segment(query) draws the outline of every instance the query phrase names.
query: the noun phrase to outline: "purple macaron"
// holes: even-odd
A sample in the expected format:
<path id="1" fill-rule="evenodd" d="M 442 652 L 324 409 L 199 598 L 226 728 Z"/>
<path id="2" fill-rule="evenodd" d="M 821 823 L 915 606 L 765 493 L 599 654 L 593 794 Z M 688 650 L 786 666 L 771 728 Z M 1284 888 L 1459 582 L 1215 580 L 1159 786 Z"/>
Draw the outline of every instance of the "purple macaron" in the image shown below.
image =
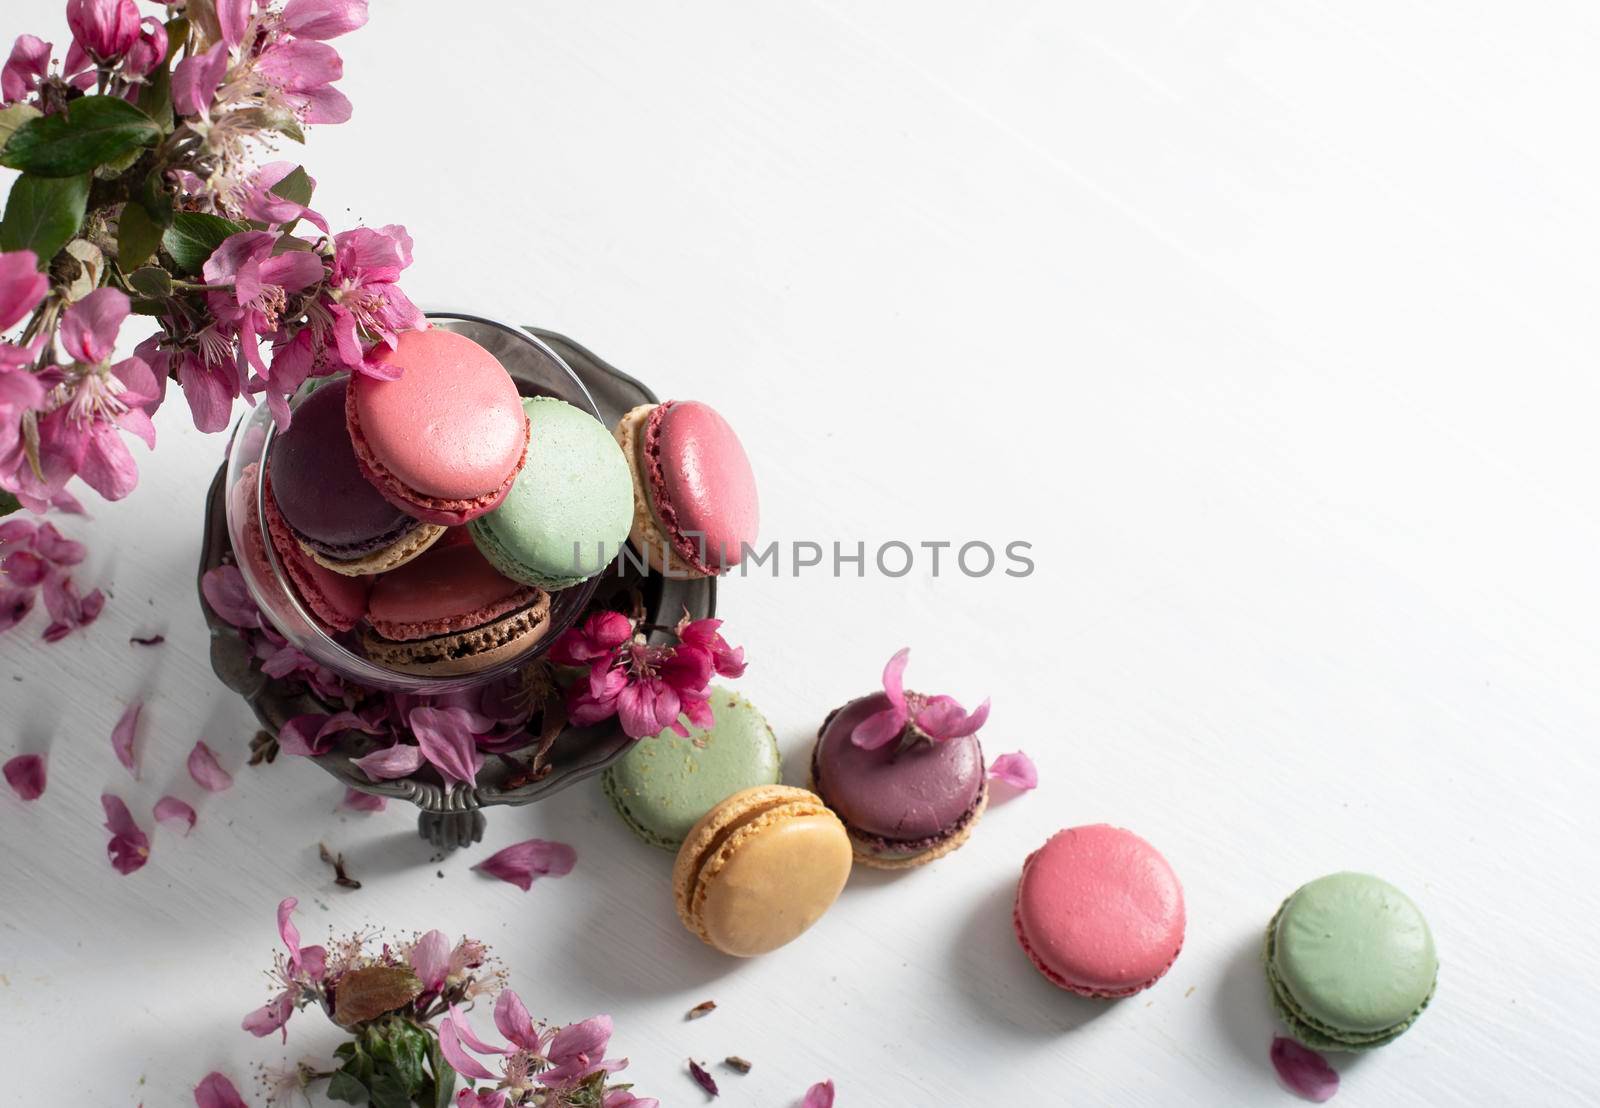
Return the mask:
<path id="1" fill-rule="evenodd" d="M 279 512 L 304 552 L 325 568 L 353 577 L 391 570 L 422 553 L 442 535 L 446 528 L 417 520 L 396 507 L 362 475 L 347 429 L 345 415 L 347 380 L 341 379 L 322 386 L 295 407 L 290 428 L 274 437 L 268 452 L 268 475 Z"/>
<path id="2" fill-rule="evenodd" d="M 853 700 L 830 714 L 820 731 L 812 756 L 812 787 L 846 825 L 859 863 L 878 868 L 905 868 L 925 864 L 959 847 L 970 835 L 985 808 L 987 793 L 983 752 L 975 734 L 939 742 L 889 743 L 869 749 L 850 740 L 858 724 L 889 707 L 889 698 L 881 692 Z"/>

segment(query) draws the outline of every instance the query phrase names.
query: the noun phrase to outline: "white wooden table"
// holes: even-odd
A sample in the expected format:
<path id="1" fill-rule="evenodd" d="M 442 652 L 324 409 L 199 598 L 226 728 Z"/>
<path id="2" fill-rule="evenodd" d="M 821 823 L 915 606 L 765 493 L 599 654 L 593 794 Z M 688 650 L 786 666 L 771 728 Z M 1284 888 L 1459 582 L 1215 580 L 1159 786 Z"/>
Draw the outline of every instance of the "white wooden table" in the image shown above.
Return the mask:
<path id="1" fill-rule="evenodd" d="M 1255 950 L 1278 899 L 1305 880 L 1342 867 L 1376 871 L 1411 892 L 1430 916 L 1444 964 L 1437 1004 L 1398 1044 L 1342 1068 L 1341 1104 L 1592 1103 L 1600 1078 L 1595 1052 L 1600 619 L 1596 159 L 1600 23 L 1591 4 L 1150 0 L 1141 4 L 809 2 L 427 4 L 401 0 L 341 42 L 356 119 L 315 133 L 304 154 L 334 224 L 405 222 L 417 240 L 412 295 L 562 330 L 670 396 L 713 400 L 744 434 L 760 473 L 766 535 L 787 542 L 1032 541 L 1038 570 L 1028 579 L 802 575 L 728 583 L 721 610 L 753 663 L 740 688 L 769 713 L 797 782 L 816 726 L 830 706 L 874 686 L 884 658 L 910 643 L 914 686 L 995 701 L 988 750 L 1028 749 L 1042 771 L 1039 791 L 993 809 L 968 847 L 930 869 L 898 876 L 858 873 L 834 911 L 800 943 L 756 962 L 726 961 L 699 945 L 672 915 L 668 857 L 631 840 L 589 782 L 532 809 L 492 812 L 487 849 L 538 834 L 576 844 L 578 870 L 526 893 L 468 872 L 485 850 L 437 860 L 401 808 L 366 818 L 336 811 L 340 789 L 307 763 L 243 768 L 253 721 L 213 677 L 192 580 L 204 492 L 224 440 L 194 433 L 181 399 L 167 404 L 136 495 L 69 529 L 93 543 L 89 574 L 115 596 L 89 635 L 42 647 L 37 622 L 0 640 L 0 755 L 49 748 L 50 790 L 36 805 L 0 793 L 0 1029 L 9 1103 L 183 1104 L 198 1077 L 327 1051 L 333 1028 L 297 1016 L 287 1049 L 238 1031 L 239 1016 L 265 999 L 277 900 L 299 895 L 308 936 L 373 925 L 472 933 L 494 944 L 534 1011 L 559 1021 L 610 1011 L 639 1087 L 672 1106 L 702 1103 L 683 1061 L 744 1055 L 755 1070 L 723 1079 L 724 1105 L 785 1106 L 830 1075 L 846 1108 L 967 1103 L 1286 1104 L 1266 1059 L 1272 1023 Z M 1111 1006 L 1076 1001 L 1037 978 L 1011 939 L 1008 900 L 1023 856 L 1058 827 L 1105 819 L 1133 828 L 1164 850 L 1186 884 L 1188 946 L 1159 988 Z M 151 864 L 125 879 L 107 866 L 97 796 L 109 786 L 143 819 L 167 790 L 198 802 L 192 838 L 156 831 Z M 146 696 L 144 781 L 130 783 L 106 741 L 124 702 Z M 199 737 L 238 775 L 232 792 L 201 800 L 182 767 Z M 12 0 L 0 30 L 67 41 L 56 0 Z M 344 852 L 363 890 L 337 890 L 316 855 L 319 839 Z M 709 998 L 718 1012 L 691 1024 L 682 1013 Z"/>

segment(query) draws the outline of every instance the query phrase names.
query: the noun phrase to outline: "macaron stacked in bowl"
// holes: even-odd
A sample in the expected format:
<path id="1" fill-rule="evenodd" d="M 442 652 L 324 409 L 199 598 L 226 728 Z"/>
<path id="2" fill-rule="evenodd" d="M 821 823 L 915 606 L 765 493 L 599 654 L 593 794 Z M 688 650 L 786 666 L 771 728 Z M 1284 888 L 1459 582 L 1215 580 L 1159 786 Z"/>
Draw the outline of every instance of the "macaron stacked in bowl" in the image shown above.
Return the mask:
<path id="1" fill-rule="evenodd" d="M 669 576 L 694 578 L 720 575 L 738 566 L 758 535 L 759 503 L 753 471 L 740 439 L 725 419 L 709 405 L 695 401 L 668 401 L 633 408 L 619 422 L 614 434 L 632 475 L 633 499 L 629 540 L 655 570 Z"/>
<path id="2" fill-rule="evenodd" d="M 552 396 L 520 396 L 517 383 L 490 352 L 464 335 L 437 328 L 402 334 L 393 350 L 381 348 L 374 357 L 375 372 L 327 380 L 297 403 L 290 426 L 274 437 L 266 452 L 261 513 L 244 512 L 279 565 L 279 574 L 317 626 L 376 663 L 406 673 L 447 677 L 475 673 L 523 654 L 551 632 L 552 592 L 572 587 L 603 571 L 626 540 L 634 515 L 630 469 L 612 435 L 593 415 Z M 255 472 L 246 475 L 235 495 L 253 495 Z"/>

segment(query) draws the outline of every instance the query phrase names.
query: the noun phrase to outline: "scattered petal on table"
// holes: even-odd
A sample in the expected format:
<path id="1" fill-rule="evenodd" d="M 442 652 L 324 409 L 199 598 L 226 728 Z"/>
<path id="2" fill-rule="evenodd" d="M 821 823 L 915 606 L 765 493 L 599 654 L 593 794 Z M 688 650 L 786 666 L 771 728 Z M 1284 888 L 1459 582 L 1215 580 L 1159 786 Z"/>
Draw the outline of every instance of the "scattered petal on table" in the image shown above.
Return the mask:
<path id="1" fill-rule="evenodd" d="M 220 766 L 214 753 L 204 741 L 198 741 L 190 754 L 187 763 L 188 770 L 193 780 L 202 787 L 213 792 L 222 792 L 233 785 L 233 777 Z"/>
<path id="2" fill-rule="evenodd" d="M 183 801 L 171 796 L 163 796 L 155 805 L 153 815 L 158 822 L 175 826 L 181 826 L 183 835 L 187 835 L 194 827 L 197 817 L 194 808 Z"/>
<path id="3" fill-rule="evenodd" d="M 118 760 L 137 780 L 139 775 L 134 744 L 137 727 L 142 709 L 142 701 L 134 700 L 127 707 L 112 730 L 111 743 Z"/>
<path id="4" fill-rule="evenodd" d="M 150 854 L 148 836 L 138 827 L 126 805 L 121 799 L 113 794 L 105 793 L 101 798 L 106 820 L 105 827 L 112 835 L 107 847 L 107 853 L 113 867 L 119 874 L 127 875 L 143 867 Z"/>
<path id="5" fill-rule="evenodd" d="M 1038 781 L 1037 769 L 1031 759 L 1022 751 L 997 756 L 989 768 L 988 776 L 1005 783 L 1021 791 L 1027 791 L 1037 787 Z"/>
<path id="6" fill-rule="evenodd" d="M 1334 1096 L 1339 1087 L 1339 1076 L 1320 1054 L 1287 1037 L 1278 1036 L 1273 1039 L 1270 1052 L 1271 1061 L 1279 1077 L 1287 1088 L 1306 1099 L 1316 1102 L 1325 1102 Z"/>
<path id="7" fill-rule="evenodd" d="M 527 892 L 536 878 L 544 876 L 560 877 L 570 873 L 576 862 L 576 853 L 572 847 L 564 843 L 535 839 L 508 846 L 472 868 L 516 885 Z"/>
<path id="8" fill-rule="evenodd" d="M 833 1108 L 835 1092 L 833 1083 L 831 1079 L 813 1085 L 807 1092 L 802 1103 L 802 1108 Z"/>
<path id="9" fill-rule="evenodd" d="M 211 1072 L 195 1087 L 193 1095 L 197 1108 L 249 1108 L 229 1078 L 218 1072 Z"/>
<path id="10" fill-rule="evenodd" d="M 24 754 L 12 758 L 4 764 L 2 772 L 7 782 L 23 801 L 32 801 L 42 795 L 46 786 L 46 771 L 43 756 L 36 754 Z"/>

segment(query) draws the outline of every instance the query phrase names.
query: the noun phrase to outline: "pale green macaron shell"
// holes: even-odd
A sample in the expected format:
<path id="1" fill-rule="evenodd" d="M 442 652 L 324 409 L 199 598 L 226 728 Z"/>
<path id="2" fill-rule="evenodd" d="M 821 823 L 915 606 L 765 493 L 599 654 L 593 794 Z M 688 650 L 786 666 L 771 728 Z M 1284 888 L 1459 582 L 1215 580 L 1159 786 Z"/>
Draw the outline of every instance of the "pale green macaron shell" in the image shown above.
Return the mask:
<path id="1" fill-rule="evenodd" d="M 775 737 L 765 718 L 748 701 L 721 687 L 712 687 L 709 702 L 715 721 L 708 731 L 691 726 L 688 738 L 669 731 L 638 741 L 626 755 L 607 769 L 601 781 L 604 791 L 623 820 L 644 842 L 675 851 L 700 818 L 728 796 L 754 786 L 780 783 L 781 761 Z"/>
<path id="2" fill-rule="evenodd" d="M 1318 1050 L 1364 1050 L 1387 1044 L 1411 1026 L 1431 1000 L 1437 980 L 1438 960 L 1430 928 L 1418 907 L 1399 889 L 1373 876 L 1347 872 L 1326 876 L 1301 887 L 1283 903 L 1268 930 L 1266 941 L 1267 974 L 1275 1008 L 1298 1040 Z"/>
<path id="3" fill-rule="evenodd" d="M 567 588 L 601 572 L 615 557 L 627 537 L 633 518 L 633 489 L 630 468 L 610 431 L 591 415 L 557 398 L 537 397 L 522 400 L 531 427 L 526 461 L 501 505 L 467 525 L 479 550 L 501 574 L 519 582 L 551 590 Z"/>

